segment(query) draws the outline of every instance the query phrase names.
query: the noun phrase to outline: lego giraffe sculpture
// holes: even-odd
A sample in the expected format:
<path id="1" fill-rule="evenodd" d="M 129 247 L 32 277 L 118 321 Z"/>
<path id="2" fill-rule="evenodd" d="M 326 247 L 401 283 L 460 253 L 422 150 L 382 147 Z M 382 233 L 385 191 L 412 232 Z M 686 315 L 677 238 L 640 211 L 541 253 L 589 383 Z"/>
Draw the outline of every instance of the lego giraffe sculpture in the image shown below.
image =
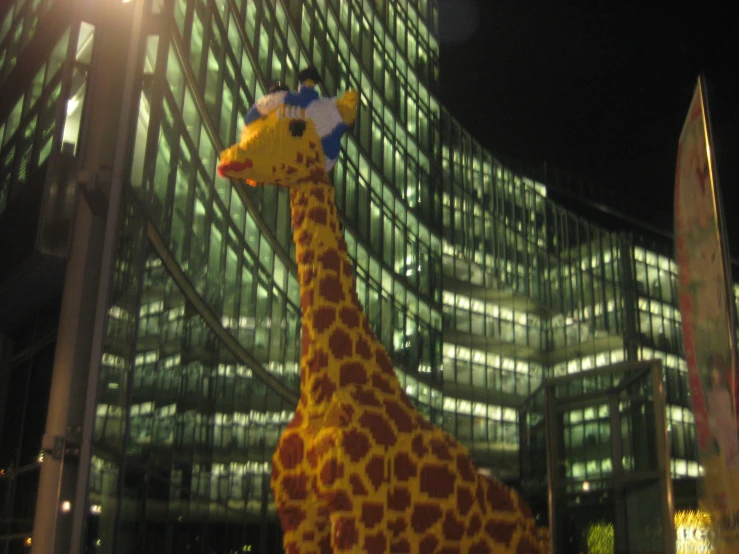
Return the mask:
<path id="1" fill-rule="evenodd" d="M 281 438 L 273 458 L 272 486 L 284 533 L 284 547 L 287 554 L 320 554 L 333 552 L 483 554 L 544 552 L 528 508 L 514 491 L 477 473 L 464 446 L 426 421 L 409 402 L 396 377 L 388 354 L 374 335 L 360 305 L 334 201 L 334 190 L 327 176 L 338 154 L 341 135 L 354 120 L 358 94 L 350 90 L 339 98 L 320 98 L 314 88 L 317 78 L 313 69 L 300 73 L 301 83 L 297 93 L 283 90 L 266 95 L 247 114 L 240 142 L 220 154 L 219 174 L 253 184 L 269 183 L 289 187 L 302 313 L 301 393 L 296 413 Z"/>

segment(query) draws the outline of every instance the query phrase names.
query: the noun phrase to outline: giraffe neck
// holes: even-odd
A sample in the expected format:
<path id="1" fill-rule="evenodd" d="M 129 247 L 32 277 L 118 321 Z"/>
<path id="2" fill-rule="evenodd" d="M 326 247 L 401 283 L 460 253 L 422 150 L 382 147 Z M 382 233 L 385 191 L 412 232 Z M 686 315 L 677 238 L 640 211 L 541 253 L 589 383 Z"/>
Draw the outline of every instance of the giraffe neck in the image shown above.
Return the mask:
<path id="1" fill-rule="evenodd" d="M 394 390 L 401 389 L 388 355 L 373 334 L 358 297 L 346 243 L 341 233 L 333 186 L 325 180 L 319 184 L 309 183 L 293 186 L 290 197 L 302 316 L 301 379 L 301 402 L 316 411 L 322 412 L 331 396 L 338 389 L 357 385 L 379 383 Z"/>

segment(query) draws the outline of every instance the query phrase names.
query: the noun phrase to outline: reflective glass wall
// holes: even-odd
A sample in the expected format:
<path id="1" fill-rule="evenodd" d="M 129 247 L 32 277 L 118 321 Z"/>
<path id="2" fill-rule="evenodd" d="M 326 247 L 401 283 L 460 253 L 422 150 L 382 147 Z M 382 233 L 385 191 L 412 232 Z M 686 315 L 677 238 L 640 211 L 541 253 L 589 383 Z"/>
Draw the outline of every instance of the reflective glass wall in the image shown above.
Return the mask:
<path id="1" fill-rule="evenodd" d="M 540 386 L 544 377 L 565 375 L 626 360 L 629 340 L 633 341 L 624 304 L 625 284 L 630 278 L 622 258 L 629 255 L 622 238 L 568 212 L 547 198 L 545 186 L 511 171 L 480 146 L 445 110 L 442 114 L 442 165 L 443 169 L 442 224 L 443 233 L 444 393 L 479 401 L 470 412 L 463 401 L 445 417 L 445 428 L 461 437 L 469 438 L 479 461 L 486 458 L 499 476 L 510 478 L 518 477 L 518 410 L 523 400 Z M 501 414 L 502 418 L 490 418 L 490 413 Z"/>

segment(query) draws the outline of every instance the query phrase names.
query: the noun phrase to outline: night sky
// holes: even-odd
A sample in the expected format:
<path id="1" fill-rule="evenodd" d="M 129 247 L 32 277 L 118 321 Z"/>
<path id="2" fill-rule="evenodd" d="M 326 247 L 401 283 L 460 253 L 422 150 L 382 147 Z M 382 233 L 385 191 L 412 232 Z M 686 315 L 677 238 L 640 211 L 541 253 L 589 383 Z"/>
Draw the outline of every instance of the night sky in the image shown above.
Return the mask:
<path id="1" fill-rule="evenodd" d="M 488 149 L 503 159 L 530 167 L 556 167 L 597 183 L 620 200 L 619 211 L 667 232 L 672 230 L 673 193 L 677 143 L 700 71 L 706 76 L 715 151 L 733 258 L 739 257 L 739 78 L 739 18 L 727 8 L 723 12 L 713 3 L 648 3 L 560 0 L 553 2 L 525 0 L 441 0 L 441 99 L 461 123 Z"/>

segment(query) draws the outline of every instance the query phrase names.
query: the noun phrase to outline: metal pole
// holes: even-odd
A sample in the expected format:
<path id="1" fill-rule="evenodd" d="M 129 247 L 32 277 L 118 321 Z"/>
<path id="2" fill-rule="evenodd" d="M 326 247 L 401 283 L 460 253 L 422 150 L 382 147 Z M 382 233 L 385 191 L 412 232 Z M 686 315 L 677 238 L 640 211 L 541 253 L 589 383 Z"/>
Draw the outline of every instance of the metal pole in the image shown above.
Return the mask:
<path id="1" fill-rule="evenodd" d="M 614 540 L 615 552 L 624 552 L 628 547 L 628 539 L 624 503 L 623 470 L 623 458 L 621 417 L 620 408 L 620 395 L 617 393 L 609 397 L 609 410 L 611 441 L 612 480 L 613 486 L 614 532 Z"/>
<path id="2" fill-rule="evenodd" d="M 559 481 L 558 474 L 559 470 L 558 449 L 558 430 L 556 408 L 556 401 L 553 387 L 546 387 L 545 392 L 545 412 L 546 444 L 547 458 L 548 492 L 549 521 L 550 535 L 550 552 L 553 554 L 557 553 L 558 537 L 557 527 L 558 525 L 558 512 L 557 508 L 559 489 Z"/>
<path id="3" fill-rule="evenodd" d="M 676 540 L 674 522 L 674 510 L 670 467 L 669 444 L 667 434 L 666 409 L 664 386 L 662 376 L 662 361 L 657 359 L 653 361 L 651 372 L 655 424 L 657 463 L 657 469 L 659 477 L 660 501 L 663 526 L 664 554 L 675 554 Z"/>
<path id="4" fill-rule="evenodd" d="M 127 171 L 126 164 L 128 153 L 130 126 L 134 101 L 135 80 L 139 72 L 141 47 L 143 30 L 142 25 L 146 1 L 136 0 L 133 14 L 121 107 L 112 176 L 108 191 L 108 201 L 104 239 L 102 247 L 100 277 L 96 303 L 92 345 L 89 363 L 87 390 L 77 483 L 77 498 L 72 525 L 72 537 L 69 554 L 77 554 L 82 552 L 84 530 L 87 522 L 87 505 L 86 498 L 92 454 L 92 441 L 94 429 L 100 365 L 102 358 L 105 328 L 107 320 L 108 298 L 113 278 L 113 267 L 124 180 Z"/>
<path id="5" fill-rule="evenodd" d="M 79 385 L 89 353 L 89 335 L 84 332 L 91 324 L 91 304 L 88 293 L 95 290 L 99 275 L 99 266 L 95 263 L 100 241 L 99 218 L 95 218 L 83 200 L 78 197 L 73 233 L 73 241 L 67 265 L 57 341 L 50 391 L 48 412 L 42 447 L 45 454 L 44 461 L 41 465 L 33 530 L 32 554 L 55 554 L 54 549 L 67 554 L 69 526 L 56 526 L 56 518 L 60 516 L 57 495 L 70 500 L 75 508 L 77 500 L 73 495 L 75 485 L 73 481 L 76 475 L 69 471 L 69 464 L 63 465 L 64 447 L 60 453 L 57 444 L 60 439 L 77 433 L 78 423 L 72 413 L 79 408 L 76 404 L 82 401 L 84 392 Z M 53 535 L 62 533 L 68 536 L 63 540 L 58 540 Z"/>

